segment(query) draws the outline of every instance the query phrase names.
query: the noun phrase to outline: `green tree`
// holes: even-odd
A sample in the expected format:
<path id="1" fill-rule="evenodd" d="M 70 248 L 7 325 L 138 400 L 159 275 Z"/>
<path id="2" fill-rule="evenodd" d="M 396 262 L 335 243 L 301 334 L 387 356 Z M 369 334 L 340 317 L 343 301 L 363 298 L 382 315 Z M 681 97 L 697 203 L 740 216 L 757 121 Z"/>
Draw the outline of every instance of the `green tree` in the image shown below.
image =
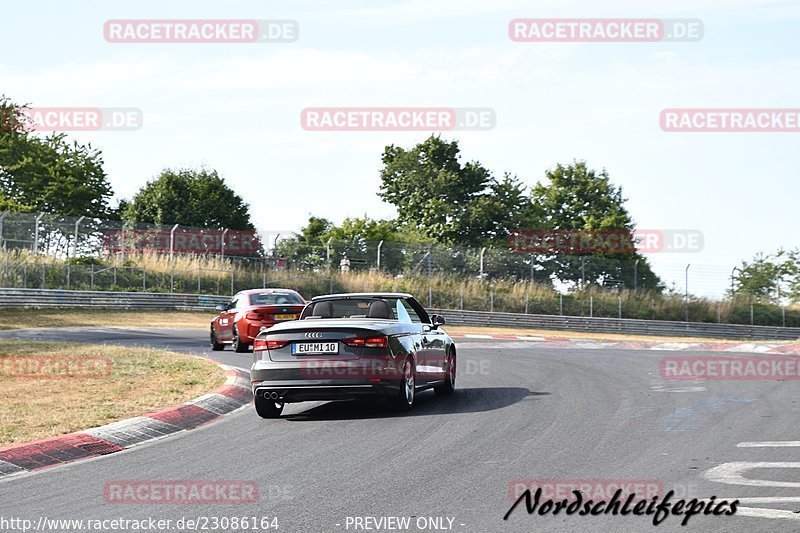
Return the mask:
<path id="1" fill-rule="evenodd" d="M 789 281 L 789 297 L 794 293 L 794 280 L 797 270 L 797 252 L 786 252 L 782 250 L 773 255 L 757 254 L 751 262 L 743 261 L 736 271 L 738 273 L 734 276 L 735 286 L 732 295 L 748 295 L 764 301 L 777 302 L 780 295 L 780 288 L 784 281 Z"/>
<path id="2" fill-rule="evenodd" d="M 521 208 L 526 202 L 524 187 L 513 177 L 506 175 L 499 181 L 477 161 L 461 164 L 458 141 L 447 142 L 436 136 L 432 136 L 408 150 L 392 145 L 387 147 L 382 155 L 383 168 L 380 173 L 381 181 L 379 197 L 398 208 L 398 223 L 442 243 L 465 246 L 479 246 L 503 240 L 516 225 Z"/>
<path id="3" fill-rule="evenodd" d="M 122 216 L 125 221 L 168 225 L 177 224 L 206 229 L 255 230 L 249 215 L 249 207 L 239 195 L 234 192 L 214 170 L 166 169 L 157 178 L 149 182 L 138 191 L 131 201 L 124 205 Z"/>
<path id="4" fill-rule="evenodd" d="M 539 183 L 532 190 L 530 203 L 525 216 L 528 229 L 579 234 L 582 230 L 588 235 L 602 235 L 613 230 L 615 236 L 622 236 L 627 240 L 609 251 L 618 253 L 593 253 L 586 257 L 591 250 L 577 249 L 575 254 L 543 254 L 536 259 L 546 268 L 544 274 L 577 287 L 593 284 L 600 285 L 621 284 L 628 288 L 634 287 L 634 269 L 637 288 L 662 290 L 662 283 L 652 270 L 646 258 L 636 251 L 633 240 L 634 222 L 626 208 L 622 189 L 612 183 L 606 170 L 599 172 L 589 169 L 585 161 L 576 161 L 568 165 L 558 164 L 555 169 L 545 172 L 546 183 Z"/>
<path id="5" fill-rule="evenodd" d="M 108 202 L 113 193 L 103 167 L 102 153 L 88 145 L 84 145 L 68 140 L 65 134 L 52 134 L 42 138 L 30 131 L 28 118 L 24 111 L 25 107 L 13 103 L 6 96 L 0 96 L 0 201 L 6 208 L 27 211 L 43 211 L 68 216 L 86 216 L 102 218 L 109 213 Z"/>

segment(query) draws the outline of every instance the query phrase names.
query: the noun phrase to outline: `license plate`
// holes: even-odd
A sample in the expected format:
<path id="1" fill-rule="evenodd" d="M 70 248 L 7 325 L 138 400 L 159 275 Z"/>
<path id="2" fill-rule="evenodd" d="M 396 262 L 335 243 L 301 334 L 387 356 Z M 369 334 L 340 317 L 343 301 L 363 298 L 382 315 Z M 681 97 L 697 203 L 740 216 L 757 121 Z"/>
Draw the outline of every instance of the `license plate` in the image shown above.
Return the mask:
<path id="1" fill-rule="evenodd" d="M 292 346 L 292 353 L 298 355 L 330 354 L 338 354 L 339 348 L 338 342 L 316 342 L 314 343 L 294 343 Z"/>
<path id="2" fill-rule="evenodd" d="M 293 320 L 297 318 L 297 314 L 278 314 L 274 315 L 275 320 Z"/>

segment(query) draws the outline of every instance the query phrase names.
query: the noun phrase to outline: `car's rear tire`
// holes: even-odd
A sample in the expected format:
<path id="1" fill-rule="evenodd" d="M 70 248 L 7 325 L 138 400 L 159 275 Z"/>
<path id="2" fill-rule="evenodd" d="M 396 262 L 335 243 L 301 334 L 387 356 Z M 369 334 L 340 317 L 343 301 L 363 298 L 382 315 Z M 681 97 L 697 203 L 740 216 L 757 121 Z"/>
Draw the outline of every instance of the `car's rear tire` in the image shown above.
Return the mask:
<path id="1" fill-rule="evenodd" d="M 448 357 L 447 376 L 445 382 L 441 385 L 434 387 L 434 392 L 438 395 L 448 395 L 453 393 L 455 389 L 455 385 L 457 365 L 457 361 L 455 352 L 451 350 Z"/>
<path id="2" fill-rule="evenodd" d="M 402 370 L 402 377 L 398 394 L 393 401 L 395 408 L 402 411 L 407 411 L 413 408 L 416 391 L 415 386 L 415 371 L 412 359 L 408 358 L 403 365 Z"/>
<path id="3" fill-rule="evenodd" d="M 279 418 L 284 407 L 284 403 L 279 403 L 271 399 L 260 397 L 255 397 L 254 401 L 256 413 L 262 418 L 271 419 Z"/>
<path id="4" fill-rule="evenodd" d="M 232 343 L 234 351 L 238 353 L 244 353 L 249 352 L 249 344 L 241 342 L 240 338 L 238 334 L 237 328 L 234 324 L 233 333 L 233 341 Z"/>
<path id="5" fill-rule="evenodd" d="M 224 344 L 220 343 L 218 343 L 216 338 L 216 334 L 213 328 L 212 327 L 210 334 L 210 346 L 213 352 L 214 351 L 220 351 L 224 350 Z"/>

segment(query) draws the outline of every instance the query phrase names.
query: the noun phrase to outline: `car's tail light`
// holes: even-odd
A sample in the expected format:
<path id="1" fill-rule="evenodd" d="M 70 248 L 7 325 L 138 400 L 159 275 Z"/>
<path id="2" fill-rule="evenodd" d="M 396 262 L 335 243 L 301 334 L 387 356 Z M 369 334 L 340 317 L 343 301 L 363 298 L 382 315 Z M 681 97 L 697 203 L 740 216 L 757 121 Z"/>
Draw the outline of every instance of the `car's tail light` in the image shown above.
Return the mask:
<path id="1" fill-rule="evenodd" d="M 286 346 L 289 342 L 290 341 L 284 340 L 267 340 L 266 342 L 268 351 L 269 350 L 273 350 L 282 348 Z"/>
<path id="2" fill-rule="evenodd" d="M 258 338 L 254 340 L 253 347 L 253 351 L 255 352 L 267 350 L 273 350 L 285 347 L 290 341 L 278 340 L 274 340 L 262 339 Z"/>
<path id="3" fill-rule="evenodd" d="M 342 341 L 347 345 L 353 347 L 382 348 L 386 348 L 388 344 L 388 340 L 386 336 L 378 336 L 376 337 L 365 337 L 346 339 Z"/>
<path id="4" fill-rule="evenodd" d="M 266 319 L 269 317 L 257 312 L 251 311 L 246 313 L 245 318 L 249 320 L 256 320 L 261 321 Z"/>

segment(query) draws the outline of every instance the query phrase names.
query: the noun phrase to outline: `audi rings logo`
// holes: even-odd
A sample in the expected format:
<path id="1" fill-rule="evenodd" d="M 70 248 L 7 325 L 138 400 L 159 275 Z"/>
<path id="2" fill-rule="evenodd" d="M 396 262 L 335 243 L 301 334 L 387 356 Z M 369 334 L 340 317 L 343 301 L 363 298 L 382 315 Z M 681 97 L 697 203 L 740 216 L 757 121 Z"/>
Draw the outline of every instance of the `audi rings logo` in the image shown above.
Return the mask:
<path id="1" fill-rule="evenodd" d="M 320 332 L 307 332 L 304 334 L 305 338 L 322 338 L 322 333 Z"/>

